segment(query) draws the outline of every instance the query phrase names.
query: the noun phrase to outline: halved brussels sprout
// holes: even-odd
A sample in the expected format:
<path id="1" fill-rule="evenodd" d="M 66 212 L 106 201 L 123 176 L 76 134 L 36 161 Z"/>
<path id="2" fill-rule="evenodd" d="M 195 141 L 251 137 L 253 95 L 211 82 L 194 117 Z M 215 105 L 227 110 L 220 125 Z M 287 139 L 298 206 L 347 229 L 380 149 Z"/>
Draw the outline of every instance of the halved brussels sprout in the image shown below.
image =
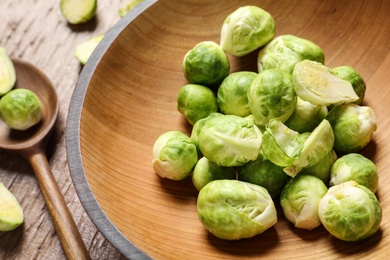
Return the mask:
<path id="1" fill-rule="evenodd" d="M 282 167 L 276 165 L 269 160 L 260 152 L 259 156 L 255 161 L 251 161 L 243 165 L 244 166 L 237 167 L 238 179 L 239 180 L 247 182 L 261 186 L 266 188 L 272 198 L 274 198 L 278 196 L 283 188 L 288 178 L 288 177 L 284 172 Z"/>
<path id="2" fill-rule="evenodd" d="M 153 148 L 153 160 L 152 162 L 153 168 L 160 177 L 175 180 L 182 180 L 188 177 L 191 173 L 198 160 L 198 156 L 195 144 L 193 142 L 187 135 L 179 131 L 168 131 L 159 136 L 155 142 Z"/>
<path id="3" fill-rule="evenodd" d="M 103 39 L 104 35 L 97 35 L 99 36 L 95 36 L 89 39 L 85 42 L 81 43 L 82 44 L 77 45 L 75 52 L 75 57 L 79 60 L 82 65 L 85 65 L 91 55 L 95 49 L 102 39 Z"/>
<path id="4" fill-rule="evenodd" d="M 314 105 L 307 101 L 305 101 L 298 97 L 295 109 L 292 114 L 284 124 L 291 129 L 300 133 L 308 132 L 312 132 L 319 124 L 324 119 L 325 119 L 328 113 L 328 108 L 324 105 Z"/>
<path id="5" fill-rule="evenodd" d="M 14 230 L 22 224 L 24 220 L 24 215 L 23 210 L 19 203 L 15 197 L 11 192 L 11 191 L 6 188 L 2 182 L 0 182 L 0 232 L 4 232 Z"/>
<path id="6" fill-rule="evenodd" d="M 360 98 L 356 94 L 350 82 L 337 77 L 332 70 L 322 64 L 321 63 L 309 60 L 305 60 L 296 64 L 293 71 L 294 88 L 297 95 L 302 99 L 316 105 L 323 105 L 327 106 L 332 105 L 339 105 L 356 101 Z"/>
<path id="7" fill-rule="evenodd" d="M 330 180 L 331 170 L 331 169 L 333 165 L 337 159 L 338 158 L 336 152 L 332 149 L 324 158 L 315 164 L 311 166 L 302 168 L 302 170 L 297 174 L 300 175 L 311 175 L 319 178 L 326 184 L 328 184 Z"/>
<path id="8" fill-rule="evenodd" d="M 229 15 L 228 15 L 223 24 L 221 31 L 221 35 L 220 46 L 226 51 L 238 57 L 243 56 L 267 44 L 274 37 L 275 31 L 275 23 L 271 15 L 266 11 L 256 6 L 244 6 L 239 8 Z"/>
<path id="9" fill-rule="evenodd" d="M 331 174 L 330 185 L 333 186 L 345 182 L 353 180 L 369 189 L 374 193 L 376 192 L 378 187 L 379 181 L 379 177 L 377 168 L 374 162 L 360 154 L 355 153 L 351 153 L 343 156 L 338 159 L 334 164 L 331 169 Z"/>
<path id="10" fill-rule="evenodd" d="M 196 164 L 192 174 L 192 181 L 196 189 L 200 191 L 205 185 L 214 180 L 229 179 L 236 179 L 236 170 L 232 167 L 228 167 L 220 166 L 207 159 L 206 157 L 202 157 Z"/>
<path id="11" fill-rule="evenodd" d="M 60 8 L 63 15 L 67 20 L 70 24 L 78 24 L 86 22 L 93 18 L 95 15 L 97 7 L 97 0 L 86 0 L 82 1 L 76 0 L 61 0 L 60 4 Z"/>
<path id="12" fill-rule="evenodd" d="M 320 220 L 324 227 L 334 236 L 341 240 L 348 241 L 358 241 L 369 237 L 376 233 L 380 226 L 382 218 L 382 209 L 374 193 L 364 186 L 354 181 L 349 181 L 330 187 L 326 195 L 321 199 L 318 212 Z"/>
<path id="13" fill-rule="evenodd" d="M 187 84 L 180 89 L 177 100 L 177 108 L 180 113 L 185 116 L 189 123 L 193 125 L 200 119 L 204 118 L 210 115 L 210 114 L 218 111 L 217 98 L 213 91 L 208 87 L 196 84 Z"/>
<path id="14" fill-rule="evenodd" d="M 216 180 L 209 183 L 200 190 L 197 201 L 197 210 L 199 219 L 206 229 L 220 239 L 231 240 L 237 240 L 252 237 L 261 233 L 273 226 L 277 221 L 277 212 L 273 201 L 267 190 L 260 186 L 236 180 Z"/>
<path id="15" fill-rule="evenodd" d="M 14 87 L 16 80 L 16 74 L 13 62 L 12 61 L 6 53 L 6 52 L 5 48 L 0 48 L 0 96 L 1 96 L 7 93 Z"/>
<path id="16" fill-rule="evenodd" d="M 273 69 L 280 69 L 292 73 L 294 68 L 295 64 L 304 60 L 312 60 L 324 64 L 324 55 L 323 51 L 319 46 L 312 42 L 308 40 L 292 35 L 282 35 L 277 37 L 270 42 L 262 49 L 260 51 L 258 55 L 258 73 L 264 70 Z"/>
<path id="17" fill-rule="evenodd" d="M 286 218 L 298 228 L 311 230 L 321 225 L 321 223 L 318 214 L 319 203 L 323 196 L 327 193 L 328 189 L 322 180 L 314 176 L 308 175 L 300 175 L 289 180 L 283 189 L 280 196 L 280 203 Z"/>
<path id="18" fill-rule="evenodd" d="M 221 112 L 225 114 L 237 115 L 243 117 L 248 116 L 251 112 L 248 102 L 248 98 L 247 93 L 250 86 L 253 81 L 256 77 L 257 73 L 246 71 L 241 71 L 232 73 L 224 79 L 218 89 L 217 96 L 217 100 L 218 106 Z"/>
<path id="19" fill-rule="evenodd" d="M 190 83 L 204 85 L 210 87 L 216 86 L 222 82 L 224 78 L 228 76 L 230 72 L 230 63 L 228 57 L 224 51 L 217 43 L 210 41 L 204 41 L 199 43 L 186 53 L 184 57 L 182 65 L 183 65 L 184 75 L 189 82 Z"/>
<path id="20" fill-rule="evenodd" d="M 366 88 L 366 84 L 364 80 L 358 72 L 353 68 L 349 66 L 340 66 L 332 69 L 332 72 L 338 77 L 344 80 L 346 80 L 350 82 L 355 92 L 359 98 L 358 100 L 353 102 L 354 103 L 358 105 L 360 105 L 363 101 L 365 94 Z"/>
<path id="21" fill-rule="evenodd" d="M 350 104 L 346 104 L 332 108 L 327 117 L 334 131 L 335 139 L 334 149 L 338 152 L 348 153 L 357 152 L 363 148 L 371 141 L 373 133 L 376 131 L 377 127 L 376 117 L 373 109 L 367 106 L 361 106 L 351 103 Z"/>
<path id="22" fill-rule="evenodd" d="M 215 163 L 222 166 L 239 166 L 256 159 L 260 151 L 262 140 L 262 134 L 256 125 L 254 125 L 251 121 L 235 115 L 224 115 L 209 119 L 203 127 L 199 135 L 199 146 L 203 155 Z"/>
<path id="23" fill-rule="evenodd" d="M 264 126 L 268 123 L 270 119 L 277 118 L 283 122 L 285 122 L 291 115 L 295 109 L 297 97 L 294 88 L 291 74 L 283 70 L 269 69 L 259 73 L 252 83 L 248 91 L 248 98 L 250 109 L 257 125 Z"/>

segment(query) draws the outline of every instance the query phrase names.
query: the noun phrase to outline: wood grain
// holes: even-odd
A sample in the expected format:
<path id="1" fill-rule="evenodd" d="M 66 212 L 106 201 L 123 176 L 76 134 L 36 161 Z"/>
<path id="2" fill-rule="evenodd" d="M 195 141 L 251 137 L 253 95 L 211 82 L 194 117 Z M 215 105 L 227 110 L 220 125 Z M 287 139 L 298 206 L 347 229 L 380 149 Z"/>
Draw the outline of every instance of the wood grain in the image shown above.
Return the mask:
<path id="1" fill-rule="evenodd" d="M 69 25 L 61 14 L 58 1 L 22 1 L 2 0 L 0 4 L 0 46 L 6 48 L 7 53 L 13 58 L 18 58 L 33 64 L 45 73 L 55 86 L 60 105 L 60 112 L 53 132 L 48 144 L 47 151 L 50 167 L 75 221 L 92 259 L 120 259 L 124 258 L 102 235 L 89 218 L 80 202 L 73 186 L 67 163 L 65 135 L 65 128 L 69 104 L 77 79 L 82 68 L 73 54 L 77 45 L 96 35 L 106 33 L 119 19 L 118 10 L 126 1 L 112 0 L 99 0 L 96 18 L 85 24 L 77 26 Z M 21 227 L 11 232 L 0 232 L 0 259 L 66 259 L 43 197 L 32 169 L 27 160 L 17 155 L 1 150 L 0 155 L 0 179 L 15 195 L 20 202 L 25 214 L 25 222 Z"/>
<path id="2" fill-rule="evenodd" d="M 94 222 L 111 235 L 112 242 L 117 243 L 115 236 L 123 235 L 128 241 L 120 240 L 122 250 L 131 246 L 131 242 L 150 257 L 158 259 L 245 259 L 249 258 L 292 259 L 381 259 L 390 254 L 389 221 L 390 201 L 388 191 L 390 180 L 387 174 L 390 162 L 389 157 L 389 94 L 390 36 L 390 1 L 384 0 L 367 1 L 271 0 L 220 1 L 198 0 L 161 0 L 139 16 L 106 39 L 107 46 L 101 48 L 94 61 L 82 76 L 79 87 L 84 88 L 76 94 L 77 101 L 73 104 L 81 115 L 74 115 L 72 127 L 80 127 L 72 137 L 72 144 L 80 145 L 81 157 L 72 157 L 76 176 L 89 184 L 80 184 L 80 191 L 90 207 L 87 211 L 94 214 Z M 177 182 L 161 179 L 155 174 L 151 166 L 153 144 L 157 137 L 168 130 L 181 130 L 189 134 L 191 129 L 176 109 L 177 91 L 186 83 L 181 66 L 183 55 L 197 43 L 204 40 L 219 41 L 221 24 L 228 14 L 243 4 L 255 4 L 269 11 L 276 21 L 277 35 L 292 34 L 311 40 L 324 49 L 327 66 L 349 65 L 355 68 L 363 77 L 368 85 L 364 104 L 372 107 L 377 114 L 378 128 L 371 143 L 361 152 L 376 163 L 380 174 L 380 183 L 377 195 L 383 208 L 383 221 L 380 229 L 372 238 L 356 243 L 346 243 L 331 237 L 322 226 L 311 232 L 296 229 L 283 218 L 280 207 L 278 211 L 279 221 L 274 227 L 251 239 L 231 242 L 217 239 L 206 231 L 198 220 L 196 210 L 196 192 L 190 180 Z M 256 71 L 256 53 L 240 58 L 230 57 L 231 71 L 246 70 Z"/>

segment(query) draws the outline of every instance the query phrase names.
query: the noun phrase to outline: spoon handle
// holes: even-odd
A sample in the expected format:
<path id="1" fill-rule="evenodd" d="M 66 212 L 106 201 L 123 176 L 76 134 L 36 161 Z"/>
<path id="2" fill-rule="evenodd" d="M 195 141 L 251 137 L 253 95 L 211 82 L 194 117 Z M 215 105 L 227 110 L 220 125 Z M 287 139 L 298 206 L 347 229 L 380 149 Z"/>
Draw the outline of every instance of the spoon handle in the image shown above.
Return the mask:
<path id="1" fill-rule="evenodd" d="M 67 206 L 51 170 L 46 156 L 43 152 L 39 152 L 32 155 L 28 158 L 33 169 L 42 192 L 48 209 L 60 240 L 65 254 L 69 260 L 77 259 L 78 260 L 91 259 L 80 234 L 72 216 Z"/>

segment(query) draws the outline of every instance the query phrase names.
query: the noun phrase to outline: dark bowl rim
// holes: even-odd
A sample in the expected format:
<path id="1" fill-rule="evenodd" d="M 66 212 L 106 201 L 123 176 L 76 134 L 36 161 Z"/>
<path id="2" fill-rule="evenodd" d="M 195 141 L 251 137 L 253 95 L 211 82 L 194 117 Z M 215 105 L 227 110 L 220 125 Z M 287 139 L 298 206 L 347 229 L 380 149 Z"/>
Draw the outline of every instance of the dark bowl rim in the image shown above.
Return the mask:
<path id="1" fill-rule="evenodd" d="M 144 0 L 129 12 L 114 25 L 105 35 L 92 54 L 83 68 L 75 86 L 68 111 L 68 115 L 66 129 L 66 141 L 68 164 L 72 180 L 77 194 L 86 212 L 96 227 L 111 244 L 127 258 L 132 259 L 151 259 L 121 233 L 104 212 L 93 193 L 87 179 L 81 155 L 80 140 L 80 127 L 81 115 L 85 96 L 91 79 L 100 61 L 107 50 L 121 32 L 138 16 L 158 0 Z"/>

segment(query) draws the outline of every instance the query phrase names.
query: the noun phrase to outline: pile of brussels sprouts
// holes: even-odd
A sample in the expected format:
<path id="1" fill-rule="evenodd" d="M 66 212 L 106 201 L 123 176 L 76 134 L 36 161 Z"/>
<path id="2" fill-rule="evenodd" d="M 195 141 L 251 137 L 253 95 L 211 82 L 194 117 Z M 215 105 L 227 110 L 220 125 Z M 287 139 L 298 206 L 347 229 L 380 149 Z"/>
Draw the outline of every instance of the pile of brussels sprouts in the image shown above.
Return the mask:
<path id="1" fill-rule="evenodd" d="M 193 127 L 190 137 L 181 131 L 169 131 L 158 137 L 153 148 L 153 168 L 160 177 L 176 180 L 182 180 L 190 176 L 198 192 L 197 209 L 200 222 L 213 234 L 220 239 L 233 240 L 252 237 L 265 231 L 277 222 L 277 214 L 274 201 L 279 202 L 286 218 L 298 228 L 312 230 L 322 224 L 333 236 L 346 241 L 357 241 L 371 236 L 379 229 L 382 216 L 381 207 L 375 194 L 378 187 L 378 172 L 374 163 L 357 152 L 369 143 L 377 127 L 375 115 L 371 107 L 361 105 L 367 87 L 359 73 L 349 66 L 330 68 L 324 65 L 324 54 L 321 48 L 311 41 L 292 35 L 275 36 L 275 23 L 271 15 L 263 9 L 253 6 L 245 6 L 239 8 L 228 16 L 222 26 L 220 44 L 210 41 L 201 42 L 192 48 L 183 58 L 184 77 L 190 82 L 179 90 L 177 101 L 177 109 Z M 258 49 L 258 72 L 240 71 L 230 73 L 228 53 L 238 58 Z"/>

